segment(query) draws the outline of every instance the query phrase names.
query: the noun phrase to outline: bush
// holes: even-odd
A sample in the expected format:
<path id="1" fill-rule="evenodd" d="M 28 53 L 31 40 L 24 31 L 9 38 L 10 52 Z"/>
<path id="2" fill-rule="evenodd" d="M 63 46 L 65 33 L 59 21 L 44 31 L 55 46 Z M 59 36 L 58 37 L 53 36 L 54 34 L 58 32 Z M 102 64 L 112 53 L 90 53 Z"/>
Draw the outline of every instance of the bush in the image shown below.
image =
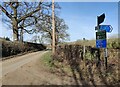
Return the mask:
<path id="1" fill-rule="evenodd" d="M 120 43 L 117 41 L 113 41 L 108 43 L 108 48 L 119 49 L 120 47 Z"/>
<path id="2" fill-rule="evenodd" d="M 23 42 L 16 42 L 1 40 L 3 41 L 0 41 L 2 44 L 2 57 L 5 57 L 13 55 L 17 55 L 17 54 L 26 52 L 31 51 L 38 51 L 46 49 L 46 47 L 44 45 L 40 44 L 33 43 L 27 42 L 21 43 Z"/>

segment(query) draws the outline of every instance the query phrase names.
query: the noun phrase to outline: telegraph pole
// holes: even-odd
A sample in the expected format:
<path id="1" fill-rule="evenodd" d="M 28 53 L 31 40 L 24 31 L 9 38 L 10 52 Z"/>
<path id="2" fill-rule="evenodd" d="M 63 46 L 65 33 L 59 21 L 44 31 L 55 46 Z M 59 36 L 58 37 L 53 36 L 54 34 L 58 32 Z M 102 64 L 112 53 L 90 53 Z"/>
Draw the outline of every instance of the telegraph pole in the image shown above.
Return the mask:
<path id="1" fill-rule="evenodd" d="M 56 54 L 55 53 L 55 24 L 54 11 L 54 0 L 52 0 L 52 55 Z"/>

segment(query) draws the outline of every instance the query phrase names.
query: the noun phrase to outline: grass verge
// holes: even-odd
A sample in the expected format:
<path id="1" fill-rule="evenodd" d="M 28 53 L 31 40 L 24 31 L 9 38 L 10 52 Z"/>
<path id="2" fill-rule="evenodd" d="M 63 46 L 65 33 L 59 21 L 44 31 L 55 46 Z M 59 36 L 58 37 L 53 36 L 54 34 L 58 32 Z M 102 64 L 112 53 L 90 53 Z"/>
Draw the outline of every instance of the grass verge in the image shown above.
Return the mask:
<path id="1" fill-rule="evenodd" d="M 52 61 L 52 57 L 51 54 L 52 54 L 50 50 L 49 52 L 45 53 L 42 57 L 41 59 L 44 65 L 48 67 L 49 68 L 53 67 L 53 65 L 51 61 Z"/>

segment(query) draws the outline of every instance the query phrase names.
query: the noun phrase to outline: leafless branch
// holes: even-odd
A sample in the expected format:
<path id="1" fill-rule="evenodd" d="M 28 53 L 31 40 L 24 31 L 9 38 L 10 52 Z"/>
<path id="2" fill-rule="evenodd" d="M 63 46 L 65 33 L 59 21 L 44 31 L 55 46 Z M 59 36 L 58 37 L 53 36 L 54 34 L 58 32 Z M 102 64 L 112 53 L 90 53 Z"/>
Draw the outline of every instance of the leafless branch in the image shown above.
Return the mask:
<path id="1" fill-rule="evenodd" d="M 11 19 L 12 19 L 12 16 L 6 11 L 8 10 L 5 10 L 0 4 L 0 8 L 6 15 L 8 17 Z"/>

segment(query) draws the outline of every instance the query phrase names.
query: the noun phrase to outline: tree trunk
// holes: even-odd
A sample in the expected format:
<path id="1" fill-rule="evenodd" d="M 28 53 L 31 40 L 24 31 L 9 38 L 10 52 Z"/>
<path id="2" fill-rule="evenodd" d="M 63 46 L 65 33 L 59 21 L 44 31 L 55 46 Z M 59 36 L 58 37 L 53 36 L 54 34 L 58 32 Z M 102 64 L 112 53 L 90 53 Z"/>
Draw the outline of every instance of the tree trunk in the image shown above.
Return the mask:
<path id="1" fill-rule="evenodd" d="M 17 13 L 17 9 L 14 9 L 14 14 L 12 18 L 13 25 L 12 23 L 13 27 L 13 40 L 15 41 L 19 41 L 18 26 Z"/>
<path id="2" fill-rule="evenodd" d="M 55 44 L 57 47 L 58 43 L 58 37 L 56 32 L 55 39 Z"/>
<path id="3" fill-rule="evenodd" d="M 20 31 L 20 41 L 23 42 L 23 27 Z"/>
<path id="4" fill-rule="evenodd" d="M 18 34 L 19 36 L 18 31 L 18 24 L 16 19 L 14 17 L 13 19 L 13 40 L 15 41 L 19 41 Z"/>

